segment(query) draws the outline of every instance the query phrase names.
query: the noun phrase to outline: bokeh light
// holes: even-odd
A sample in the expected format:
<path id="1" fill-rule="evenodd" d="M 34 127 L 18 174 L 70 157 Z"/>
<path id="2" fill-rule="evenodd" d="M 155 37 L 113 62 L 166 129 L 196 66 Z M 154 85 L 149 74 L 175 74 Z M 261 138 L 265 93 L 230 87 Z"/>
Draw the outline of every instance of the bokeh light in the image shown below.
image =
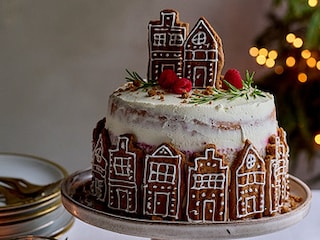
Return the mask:
<path id="1" fill-rule="evenodd" d="M 263 55 L 258 55 L 256 58 L 256 62 L 260 65 L 264 65 L 266 62 L 266 57 Z"/>
<path id="2" fill-rule="evenodd" d="M 294 57 L 290 56 L 286 59 L 286 65 L 289 67 L 293 67 L 295 65 L 296 61 Z"/>
<path id="3" fill-rule="evenodd" d="M 275 63 L 275 60 L 271 58 L 267 58 L 269 59 L 266 59 L 265 66 L 266 64 L 266 67 L 270 68 L 274 67 Z"/>
<path id="4" fill-rule="evenodd" d="M 294 43 L 292 43 L 295 48 L 301 48 L 303 44 L 303 40 L 300 38 L 295 38 L 293 42 Z"/>
<path id="5" fill-rule="evenodd" d="M 307 59 L 306 62 L 308 67 L 312 68 L 316 67 L 317 62 L 315 58 L 311 57 Z"/>
<path id="6" fill-rule="evenodd" d="M 255 57 L 257 57 L 259 53 L 259 51 L 257 47 L 251 47 L 249 50 L 249 52 L 250 56 Z"/>
<path id="7" fill-rule="evenodd" d="M 316 144 L 320 145 L 320 133 L 319 133 L 315 135 L 314 140 Z"/>
<path id="8" fill-rule="evenodd" d="M 259 55 L 261 55 L 267 57 L 268 55 L 268 50 L 266 48 L 263 48 L 259 49 L 259 53 L 258 51 Z"/>
<path id="9" fill-rule="evenodd" d="M 311 52 L 307 49 L 306 49 L 302 51 L 301 54 L 302 58 L 307 59 L 311 57 Z"/>
<path id="10" fill-rule="evenodd" d="M 308 5 L 311 7 L 316 7 L 318 4 L 318 0 L 308 0 Z"/>
<path id="11" fill-rule="evenodd" d="M 290 33 L 286 35 L 286 41 L 289 43 L 293 43 L 296 38 L 295 34 L 291 33 Z"/>
<path id="12" fill-rule="evenodd" d="M 269 50 L 268 57 L 274 60 L 278 57 L 278 52 L 275 50 L 271 50 L 270 52 Z"/>
<path id="13" fill-rule="evenodd" d="M 304 73 L 299 73 L 298 76 L 298 81 L 302 83 L 305 83 L 307 80 L 307 75 Z"/>
<path id="14" fill-rule="evenodd" d="M 274 70 L 276 74 L 281 75 L 284 71 L 284 70 L 283 66 L 279 65 L 277 66 L 276 66 Z"/>

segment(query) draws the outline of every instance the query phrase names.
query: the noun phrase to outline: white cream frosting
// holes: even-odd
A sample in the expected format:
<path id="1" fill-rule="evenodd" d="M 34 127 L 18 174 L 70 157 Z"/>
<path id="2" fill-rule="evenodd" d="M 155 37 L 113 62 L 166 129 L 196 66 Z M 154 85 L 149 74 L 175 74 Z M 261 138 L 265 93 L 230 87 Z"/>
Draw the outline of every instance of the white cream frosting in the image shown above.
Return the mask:
<path id="1" fill-rule="evenodd" d="M 184 103 L 182 98 L 176 94 L 164 93 L 164 100 L 160 100 L 159 96 L 149 97 L 145 88 L 134 91 L 115 92 L 110 97 L 106 120 L 106 127 L 113 136 L 118 136 L 122 134 L 130 133 L 135 135 L 138 142 L 149 145 L 157 146 L 165 142 L 174 144 L 178 148 L 183 151 L 195 152 L 203 150 L 205 144 L 215 144 L 220 151 L 229 153 L 229 161 L 233 158 L 232 154 L 241 149 L 244 145 L 245 140 L 249 139 L 262 155 L 265 156 L 265 147 L 270 136 L 277 133 L 278 123 L 276 119 L 276 113 L 273 95 L 265 92 L 265 97 L 259 97 L 246 99 L 245 97 L 239 97 L 233 100 L 221 99 L 210 102 L 212 103 L 196 104 Z"/>

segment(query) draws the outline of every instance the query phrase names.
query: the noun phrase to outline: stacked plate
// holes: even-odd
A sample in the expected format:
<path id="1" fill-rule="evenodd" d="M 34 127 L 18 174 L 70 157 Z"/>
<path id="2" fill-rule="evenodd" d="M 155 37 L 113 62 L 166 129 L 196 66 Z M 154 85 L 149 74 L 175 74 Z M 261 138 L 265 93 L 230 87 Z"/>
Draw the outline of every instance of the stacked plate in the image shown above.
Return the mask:
<path id="1" fill-rule="evenodd" d="M 64 208 L 61 202 L 60 185 L 48 188 L 43 194 L 34 198 L 22 199 L 18 198 L 11 203 L 8 202 L 0 187 L 0 240 L 5 239 L 14 239 L 20 236 L 27 235 L 32 235 L 52 237 L 59 235 L 66 231 L 73 224 L 73 218 Z M 37 185 L 45 185 L 58 182 L 67 176 L 66 170 L 54 163 L 44 159 L 32 156 L 26 155 L 6 153 L 0 153 L 0 178 L 17 178 L 22 179 Z M 0 186 L 2 184 L 0 180 Z"/>

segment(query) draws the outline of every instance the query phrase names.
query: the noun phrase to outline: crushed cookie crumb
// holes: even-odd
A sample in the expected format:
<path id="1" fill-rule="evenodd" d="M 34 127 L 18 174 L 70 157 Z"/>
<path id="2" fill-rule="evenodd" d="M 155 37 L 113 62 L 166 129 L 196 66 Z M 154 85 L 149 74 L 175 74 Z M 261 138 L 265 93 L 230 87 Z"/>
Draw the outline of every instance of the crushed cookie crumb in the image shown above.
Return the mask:
<path id="1" fill-rule="evenodd" d="M 290 212 L 290 207 L 288 206 L 283 206 L 281 210 L 282 215 L 283 213 L 287 213 Z"/>
<path id="2" fill-rule="evenodd" d="M 156 90 L 152 88 L 153 89 L 148 90 L 148 92 L 147 92 L 149 97 L 152 97 L 157 95 L 157 91 Z"/>
<path id="3" fill-rule="evenodd" d="M 141 86 L 141 82 L 139 80 L 135 80 L 134 79 L 133 84 L 135 87 L 140 87 Z"/>
<path id="4" fill-rule="evenodd" d="M 297 208 L 301 203 L 303 199 L 301 197 L 293 195 L 290 195 L 288 200 L 286 202 L 284 206 L 282 206 L 281 210 L 280 208 L 280 213 L 286 213 L 291 211 Z"/>
<path id="5" fill-rule="evenodd" d="M 181 98 L 186 99 L 190 97 L 189 93 L 187 92 L 185 92 L 181 94 Z"/>
<path id="6" fill-rule="evenodd" d="M 213 88 L 211 86 L 207 86 L 205 90 L 203 92 L 204 95 L 210 95 L 214 94 Z"/>
<path id="7" fill-rule="evenodd" d="M 196 89 L 194 91 L 195 94 L 200 94 L 200 90 Z"/>

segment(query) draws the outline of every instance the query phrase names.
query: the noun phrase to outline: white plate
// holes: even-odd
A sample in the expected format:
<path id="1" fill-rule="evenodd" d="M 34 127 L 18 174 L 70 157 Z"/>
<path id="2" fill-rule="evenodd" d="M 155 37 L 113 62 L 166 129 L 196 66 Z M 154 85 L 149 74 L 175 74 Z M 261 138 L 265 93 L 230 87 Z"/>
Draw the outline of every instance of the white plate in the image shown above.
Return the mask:
<path id="1" fill-rule="evenodd" d="M 72 215 L 67 212 L 61 203 L 61 199 L 60 188 L 58 187 L 49 191 L 46 196 L 37 199 L 33 201 L 23 202 L 7 205 L 6 204 L 0 205 L 0 239 L 11 239 L 23 235 L 32 235 L 55 236 L 63 232 L 71 226 L 74 220 Z M 21 178 L 34 184 L 43 185 L 49 184 L 65 178 L 68 176 L 67 171 L 59 165 L 46 159 L 28 155 L 7 153 L 0 153 L 0 177 L 6 177 Z"/>
<path id="2" fill-rule="evenodd" d="M 33 156 L 20 154 L 6 153 L 0 153 L 0 177 L 8 177 L 21 178 L 30 182 L 34 184 L 43 185 L 55 182 L 66 177 L 68 175 L 66 170 L 62 167 L 55 163 L 45 159 Z M 7 211 L 13 209 L 17 207 L 25 207 L 36 203 L 32 201 L 26 204 L 24 203 L 20 203 L 9 205 L 0 202 L 0 211 Z M 59 193 L 59 189 L 51 193 L 47 197 L 40 200 L 43 201 L 53 197 Z"/>
<path id="3" fill-rule="evenodd" d="M 85 192 L 84 187 L 89 185 L 91 181 L 91 173 L 89 169 L 81 172 L 77 172 L 69 176 L 62 184 L 62 201 L 68 211 L 76 217 L 83 221 L 95 226 L 108 230 L 124 234 L 149 238 L 162 239 L 230 239 L 256 236 L 273 232 L 286 228 L 302 220 L 307 214 L 309 210 L 311 202 L 311 191 L 303 182 L 294 176 L 290 176 L 290 184 L 291 194 L 301 197 L 302 201 L 296 209 L 284 214 L 279 214 L 272 217 L 266 217 L 258 219 L 241 220 L 221 223 L 207 224 L 193 224 L 188 222 L 178 221 L 174 222 L 164 221 L 153 221 L 145 219 L 125 217 L 97 210 L 88 205 L 90 194 L 89 192 Z M 76 200 L 73 195 L 78 191 L 82 191 L 81 200 Z"/>
<path id="4" fill-rule="evenodd" d="M 16 208 L 10 211 L 0 211 L 0 231 L 1 229 L 1 225 L 6 224 L 13 224 L 17 222 L 20 222 L 29 220 L 43 215 L 55 210 L 56 209 L 61 205 L 61 198 L 60 194 L 56 194 L 58 195 L 54 197 L 45 201 L 32 205 L 32 206 Z"/>
<path id="5" fill-rule="evenodd" d="M 72 215 L 68 213 L 61 204 L 57 209 L 46 214 L 28 221 L 18 222 L 18 223 L 0 226 L 0 240 L 10 239 L 15 238 L 19 236 L 26 235 L 49 236 L 55 236 L 59 234 L 65 230 L 70 227 L 74 220 Z"/>

